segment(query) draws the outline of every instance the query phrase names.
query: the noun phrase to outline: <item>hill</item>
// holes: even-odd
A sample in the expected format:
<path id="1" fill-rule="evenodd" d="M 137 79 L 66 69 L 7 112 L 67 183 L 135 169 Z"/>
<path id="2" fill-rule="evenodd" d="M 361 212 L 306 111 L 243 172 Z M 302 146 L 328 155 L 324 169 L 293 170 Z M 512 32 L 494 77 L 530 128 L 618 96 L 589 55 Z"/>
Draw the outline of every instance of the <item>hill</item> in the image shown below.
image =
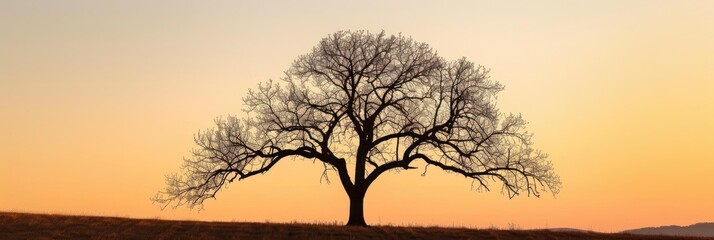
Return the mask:
<path id="1" fill-rule="evenodd" d="M 377 226 L 373 227 L 348 227 L 329 225 L 223 222 L 179 221 L 148 219 L 138 219 L 110 217 L 76 216 L 37 214 L 13 213 L 0 213 L 0 239 L 199 239 L 203 240 L 214 239 L 649 239 L 654 240 L 665 239 L 702 239 L 690 237 L 641 236 L 623 233 L 611 234 L 588 232 L 570 232 L 539 230 L 483 230 L 459 228 Z"/>
<path id="2" fill-rule="evenodd" d="M 685 226 L 669 226 L 651 227 L 629 230 L 623 232 L 635 234 L 658 235 L 681 236 L 691 236 L 710 237 L 714 237 L 714 223 L 698 223 L 693 225 Z"/>

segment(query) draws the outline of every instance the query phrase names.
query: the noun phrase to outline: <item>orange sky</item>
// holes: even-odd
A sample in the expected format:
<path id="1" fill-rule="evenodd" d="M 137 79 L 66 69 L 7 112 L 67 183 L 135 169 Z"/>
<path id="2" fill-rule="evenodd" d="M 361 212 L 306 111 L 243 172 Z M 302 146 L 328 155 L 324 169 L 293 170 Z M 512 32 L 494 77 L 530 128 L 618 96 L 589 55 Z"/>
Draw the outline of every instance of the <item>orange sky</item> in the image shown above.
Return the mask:
<path id="1" fill-rule="evenodd" d="M 710 1 L 594 1 L 589 3 L 566 1 L 504 3 L 467 1 L 447 3 L 410 1 L 349 3 L 312 1 L 305 3 L 256 1 L 199 3 L 186 1 L 172 4 L 137 1 L 17 1 L 0 1 L 0 211 L 16 211 L 211 220 L 333 222 L 346 222 L 348 202 L 340 183 L 320 184 L 322 165 L 300 160 L 282 162 L 267 174 L 230 185 L 200 212 L 183 209 L 161 211 L 148 199 L 164 186 L 164 175 L 176 171 L 193 146 L 192 136 L 197 130 L 212 127 L 215 116 L 242 113 L 242 96 L 260 81 L 279 78 L 297 56 L 308 52 L 323 37 L 338 30 L 361 29 L 408 35 L 431 46 L 449 60 L 464 56 L 491 69 L 491 77 L 507 86 L 498 99 L 503 112 L 522 112 L 535 136 L 536 147 L 548 153 L 564 184 L 560 196 L 511 199 L 496 192 L 480 193 L 470 190 L 470 180 L 431 169 L 424 178 L 419 170 L 384 175 L 368 190 L 364 212 L 368 223 L 487 227 L 516 224 L 522 228 L 572 227 L 602 231 L 616 231 L 637 227 L 714 221 L 714 151 L 714 3 Z"/>

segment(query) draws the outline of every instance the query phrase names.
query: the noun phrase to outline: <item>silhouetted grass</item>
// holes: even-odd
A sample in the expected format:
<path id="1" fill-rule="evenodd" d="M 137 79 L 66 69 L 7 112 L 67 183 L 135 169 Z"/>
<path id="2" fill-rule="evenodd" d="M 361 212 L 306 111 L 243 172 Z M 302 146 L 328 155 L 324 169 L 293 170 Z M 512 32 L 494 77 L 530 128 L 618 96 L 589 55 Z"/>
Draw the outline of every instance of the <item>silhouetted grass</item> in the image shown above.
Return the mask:
<path id="1" fill-rule="evenodd" d="M 137 219 L 113 217 L 75 216 L 43 214 L 0 213 L 0 239 L 199 239 L 203 240 L 214 239 L 495 239 L 626 239 L 648 239 L 652 240 L 679 239 L 703 239 L 705 238 L 683 237 L 645 236 L 626 234 L 610 234 L 590 232 L 556 232 L 544 230 L 505 230 L 489 229 L 483 230 L 460 228 L 379 226 L 373 227 L 348 227 L 333 225 L 290 223 L 292 224 L 265 223 L 180 221 L 149 219 Z"/>

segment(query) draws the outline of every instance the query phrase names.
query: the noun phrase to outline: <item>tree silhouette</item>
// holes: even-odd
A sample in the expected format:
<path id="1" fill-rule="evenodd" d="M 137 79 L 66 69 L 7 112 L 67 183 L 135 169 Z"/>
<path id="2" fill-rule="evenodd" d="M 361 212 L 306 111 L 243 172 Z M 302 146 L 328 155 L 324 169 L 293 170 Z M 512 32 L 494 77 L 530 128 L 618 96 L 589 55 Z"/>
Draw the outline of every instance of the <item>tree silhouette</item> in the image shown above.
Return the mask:
<path id="1" fill-rule="evenodd" d="M 200 207 L 206 199 L 213 198 L 225 184 L 266 172 L 283 159 L 295 157 L 318 160 L 325 166 L 324 178 L 329 170 L 335 170 L 350 200 L 348 225 L 366 226 L 363 211 L 364 197 L 370 185 L 382 174 L 390 170 L 415 169 L 411 164 L 419 161 L 472 179 L 479 189 L 490 190 L 492 182 L 500 183 L 502 192 L 512 197 L 525 191 L 530 195 L 540 196 L 540 192 L 548 189 L 556 195 L 561 184 L 545 154 L 532 148 L 531 135 L 524 130 L 525 121 L 518 115 L 506 115 L 499 112 L 495 105 L 496 94 L 503 89 L 502 85 L 489 79 L 487 70 L 464 59 L 449 61 L 442 59 L 427 45 L 402 36 L 390 36 L 362 31 L 340 31 L 326 37 L 307 54 L 299 57 L 279 82 L 268 81 L 249 91 L 244 100 L 249 117 L 241 119 L 234 116 L 216 119 L 216 128 L 199 132 L 194 139 L 198 146 L 184 162 L 181 174 L 167 175 L 167 187 L 152 199 L 156 202 L 174 206 Z"/>

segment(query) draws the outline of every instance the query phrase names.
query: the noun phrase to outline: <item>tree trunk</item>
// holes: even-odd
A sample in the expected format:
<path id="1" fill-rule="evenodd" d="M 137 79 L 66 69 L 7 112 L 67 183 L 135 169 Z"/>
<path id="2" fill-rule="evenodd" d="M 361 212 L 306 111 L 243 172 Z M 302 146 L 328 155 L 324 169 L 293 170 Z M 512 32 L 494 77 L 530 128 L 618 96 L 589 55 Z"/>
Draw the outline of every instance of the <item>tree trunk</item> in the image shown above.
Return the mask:
<path id="1" fill-rule="evenodd" d="M 355 191 L 351 194 L 348 194 L 350 199 L 350 204 L 349 217 L 348 221 L 346 225 L 349 226 L 361 226 L 366 227 L 367 225 L 364 218 L 364 201 L 365 191 Z"/>

